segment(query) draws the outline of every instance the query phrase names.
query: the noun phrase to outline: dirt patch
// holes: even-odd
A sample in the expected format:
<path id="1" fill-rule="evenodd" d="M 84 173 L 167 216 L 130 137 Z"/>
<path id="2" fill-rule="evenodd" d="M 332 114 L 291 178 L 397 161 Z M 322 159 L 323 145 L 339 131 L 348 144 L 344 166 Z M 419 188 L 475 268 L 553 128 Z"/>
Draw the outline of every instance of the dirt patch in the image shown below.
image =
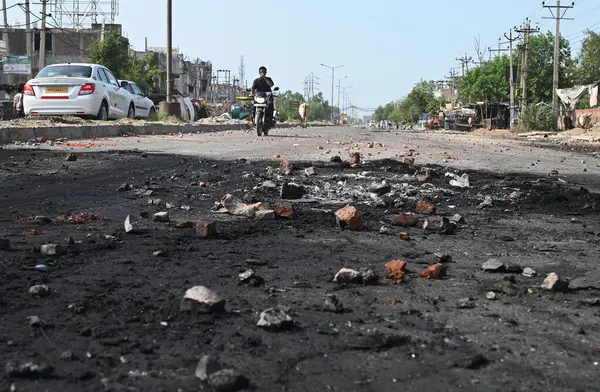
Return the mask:
<path id="1" fill-rule="evenodd" d="M 594 299 L 600 295 L 596 277 L 600 230 L 597 194 L 587 192 L 564 176 L 539 177 L 469 172 L 469 188 L 451 187 L 442 167 L 421 168 L 390 160 L 373 162 L 350 170 L 347 163 L 297 162 L 290 176 L 278 172 L 279 162 L 209 161 L 201 158 L 127 152 L 78 154 L 77 162 L 65 162 L 63 154 L 44 151 L 0 150 L 0 162 L 10 162 L 9 170 L 0 170 L 0 237 L 10 240 L 10 250 L 0 250 L 0 310 L 0 338 L 6 390 L 13 382 L 18 390 L 138 391 L 171 390 L 198 390 L 202 382 L 194 376 L 199 359 L 208 354 L 248 378 L 255 391 L 349 390 L 474 390 L 594 390 L 596 382 L 599 337 Z M 292 204 L 296 219 L 261 220 L 215 213 L 210 210 L 227 194 L 268 207 Z M 185 291 L 198 285 L 211 288 L 227 301 L 224 313 L 185 313 L 179 309 Z M 293 327 L 279 333 L 257 327 L 260 314 L 268 308 L 279 308 L 293 319 Z M 414 212 L 418 200 L 436 205 L 435 215 L 418 215 L 420 224 L 410 228 L 392 226 L 391 216 Z M 490 258 L 537 270 L 538 276 L 530 279 L 513 270 L 503 273 L 481 272 L 481 265 Z M 340 230 L 334 212 L 348 204 L 356 206 L 362 220 L 359 230 Z M 216 220 L 218 236 L 200 238 L 193 229 L 175 228 L 177 222 Z M 548 292 L 539 286 L 550 271 L 571 282 L 571 293 Z M 362 274 L 362 283 L 338 285 L 331 281 L 340 268 L 352 268 Z M 422 223 L 445 218 L 458 222 L 454 233 L 424 230 Z M 288 181 L 305 188 L 305 196 L 295 200 L 280 200 L 280 186 Z M 387 279 L 386 264 L 394 260 L 407 261 L 402 279 Z M 57 256 L 41 252 L 43 244 L 59 244 Z M 136 227 L 135 233 L 125 233 L 124 221 L 128 214 Z M 435 267 L 426 279 L 418 275 L 439 263 L 444 266 L 444 275 Z M 261 279 L 241 280 L 240 275 L 250 269 Z M 154 214 L 168 211 L 170 222 L 155 221 Z M 34 369 L 22 367 L 29 362 L 39 366 Z M 47 285 L 47 292 L 31 286 Z M 23 234 L 36 229 L 38 236 Z M 381 278 L 374 284 L 372 273 Z"/>

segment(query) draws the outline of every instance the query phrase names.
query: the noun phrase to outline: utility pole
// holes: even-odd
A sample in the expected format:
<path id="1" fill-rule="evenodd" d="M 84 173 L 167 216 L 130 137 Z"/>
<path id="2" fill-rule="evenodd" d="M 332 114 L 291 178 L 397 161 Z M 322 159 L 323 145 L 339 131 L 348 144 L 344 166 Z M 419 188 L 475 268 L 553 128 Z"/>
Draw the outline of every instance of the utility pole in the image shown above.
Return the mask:
<path id="1" fill-rule="evenodd" d="M 573 20 L 573 18 L 564 18 L 565 15 L 568 10 L 574 8 L 575 3 L 573 2 L 567 6 L 561 6 L 560 0 L 557 0 L 555 6 L 546 5 L 543 1 L 542 6 L 548 9 L 552 15 L 552 18 L 544 17 L 544 19 L 555 19 L 556 23 L 556 28 L 554 50 L 553 88 L 552 105 L 554 114 L 555 126 L 558 126 L 559 104 L 557 90 L 559 86 L 560 53 L 560 22 L 562 19 L 569 20 Z M 552 11 L 553 7 L 556 11 Z"/>
<path id="2" fill-rule="evenodd" d="M 32 69 L 33 61 L 32 40 L 31 29 L 30 6 L 30 0 L 25 0 L 26 24 L 26 54 L 27 54 L 30 66 L 28 73 L 28 79 L 31 79 L 33 70 Z"/>
<path id="3" fill-rule="evenodd" d="M 526 18 L 525 26 L 520 29 L 515 29 L 516 32 L 524 34 L 523 39 L 523 46 L 524 46 L 522 63 L 521 70 L 521 81 L 522 95 L 521 108 L 525 107 L 527 103 L 527 86 L 528 68 L 528 64 L 529 38 L 531 34 L 539 32 L 539 27 L 535 29 L 531 29 L 530 20 Z"/>
<path id="4" fill-rule="evenodd" d="M 445 78 L 450 81 L 451 95 L 452 105 L 454 106 L 456 101 L 455 90 L 455 82 L 458 75 L 457 71 L 453 69 L 451 69 L 449 73 L 449 77 Z"/>
<path id="5" fill-rule="evenodd" d="M 340 101 L 341 85 L 341 81 L 347 78 L 349 76 L 345 76 L 345 77 L 339 79 L 338 82 L 338 110 L 340 115 L 341 115 L 341 111 L 342 109 L 340 105 Z"/>
<path id="6" fill-rule="evenodd" d="M 510 81 L 509 79 L 510 93 L 510 127 L 511 129 L 516 119 L 515 112 L 514 87 L 514 80 L 513 57 L 513 41 L 516 41 L 517 38 L 513 38 L 513 30 L 511 29 L 508 36 L 504 35 L 508 40 L 509 44 L 509 75 Z"/>
<path id="7" fill-rule="evenodd" d="M 502 43 L 500 37 L 498 40 L 498 48 L 494 50 L 490 48 L 488 48 L 488 50 L 490 53 L 490 60 L 491 58 L 491 52 L 496 52 L 496 57 L 499 57 L 501 52 L 505 52 L 509 50 L 509 49 L 500 47 L 502 44 L 506 44 L 507 43 Z"/>
<path id="8" fill-rule="evenodd" d="M 46 57 L 46 30 L 47 8 L 47 4 L 48 0 L 42 0 L 42 16 L 41 27 L 40 42 L 39 67 L 40 70 L 45 67 Z"/>
<path id="9" fill-rule="evenodd" d="M 4 24 L 4 28 L 7 29 L 8 29 L 8 27 L 7 4 L 6 0 L 2 0 L 3 14 Z"/>
<path id="10" fill-rule="evenodd" d="M 333 109 L 334 101 L 335 78 L 335 69 L 343 67 L 343 65 L 337 66 L 331 66 L 323 64 L 320 65 L 327 68 L 328 68 L 332 70 L 332 75 L 331 96 L 331 119 L 333 122 L 334 118 L 334 113 Z"/>
<path id="11" fill-rule="evenodd" d="M 466 53 L 465 56 L 460 58 L 456 58 L 457 61 L 461 62 L 462 70 L 462 77 L 466 76 L 465 75 L 465 65 L 468 74 L 468 64 L 472 62 L 474 60 L 470 57 L 467 57 Z"/>
<path id="12" fill-rule="evenodd" d="M 171 97 L 173 92 L 172 73 L 172 60 L 173 62 L 172 53 L 172 0 L 167 0 L 167 68 L 167 79 L 166 77 L 167 83 L 167 94 L 166 99 L 167 103 L 171 103 Z"/>

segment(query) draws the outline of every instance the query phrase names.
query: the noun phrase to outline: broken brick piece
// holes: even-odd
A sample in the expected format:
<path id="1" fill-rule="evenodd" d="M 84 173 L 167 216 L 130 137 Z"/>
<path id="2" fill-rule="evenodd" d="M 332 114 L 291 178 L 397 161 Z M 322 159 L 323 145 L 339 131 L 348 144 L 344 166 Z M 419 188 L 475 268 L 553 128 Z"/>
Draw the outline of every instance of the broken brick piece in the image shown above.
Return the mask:
<path id="1" fill-rule="evenodd" d="M 410 236 L 409 233 L 403 232 L 400 233 L 400 238 L 403 240 L 407 241 L 410 240 Z"/>
<path id="2" fill-rule="evenodd" d="M 345 228 L 352 229 L 358 229 L 362 226 L 362 221 L 360 216 L 356 208 L 352 206 L 347 206 L 337 211 L 335 215 L 336 215 L 338 226 L 343 229 Z"/>
<path id="3" fill-rule="evenodd" d="M 212 221 L 200 220 L 202 221 L 197 221 L 195 225 L 196 231 L 197 236 L 205 238 L 215 236 L 217 235 L 216 224 L 216 222 Z"/>
<path id="4" fill-rule="evenodd" d="M 183 229 L 187 229 L 192 228 L 195 226 L 194 222 L 188 221 L 184 221 L 186 222 L 181 222 L 176 225 L 176 228 Z"/>
<path id="5" fill-rule="evenodd" d="M 293 206 L 290 204 L 283 204 L 281 205 L 276 207 L 274 211 L 277 218 L 282 219 L 293 220 L 295 217 L 295 212 Z"/>
<path id="6" fill-rule="evenodd" d="M 392 224 L 396 226 L 407 227 L 413 227 L 417 225 L 419 220 L 419 218 L 418 217 L 413 215 L 402 214 L 400 215 L 396 215 L 391 218 L 391 220 Z"/>
<path id="7" fill-rule="evenodd" d="M 401 283 L 405 274 L 406 270 L 406 262 L 402 260 L 394 260 L 384 264 L 388 275 L 388 278 L 393 279 L 395 284 Z"/>
<path id="8" fill-rule="evenodd" d="M 436 207 L 434 204 L 427 202 L 423 201 L 419 201 L 416 206 L 416 207 L 415 211 L 420 214 L 429 215 L 435 214 L 436 212 Z"/>
<path id="9" fill-rule="evenodd" d="M 350 165 L 351 167 L 355 167 L 359 165 L 361 162 L 361 157 L 360 153 L 356 152 L 352 152 L 350 156 Z"/>
<path id="10" fill-rule="evenodd" d="M 281 162 L 279 166 L 279 170 L 284 173 L 287 173 L 292 171 L 293 169 L 293 163 L 288 160 L 285 160 Z"/>
<path id="11" fill-rule="evenodd" d="M 541 287 L 547 290 L 558 292 L 569 292 L 569 282 L 562 279 L 554 272 L 548 275 L 544 280 Z"/>
<path id="12" fill-rule="evenodd" d="M 424 271 L 420 274 L 420 277 L 428 279 L 439 279 L 446 276 L 447 268 L 445 265 L 439 263 L 429 267 Z"/>

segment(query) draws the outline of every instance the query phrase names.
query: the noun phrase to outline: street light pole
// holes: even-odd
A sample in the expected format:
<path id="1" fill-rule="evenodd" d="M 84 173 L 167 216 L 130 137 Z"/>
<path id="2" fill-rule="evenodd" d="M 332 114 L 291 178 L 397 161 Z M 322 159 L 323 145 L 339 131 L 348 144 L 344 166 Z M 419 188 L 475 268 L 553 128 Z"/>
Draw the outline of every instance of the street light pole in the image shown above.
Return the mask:
<path id="1" fill-rule="evenodd" d="M 347 76 L 344 77 L 339 79 L 338 82 L 338 110 L 340 117 L 341 115 L 341 111 L 342 109 L 340 105 L 340 101 L 341 85 L 341 81 L 349 77 Z"/>
<path id="2" fill-rule="evenodd" d="M 337 66 L 330 66 L 325 64 L 321 64 L 321 66 L 328 68 L 332 70 L 332 85 L 331 92 L 332 90 L 331 97 L 331 120 L 334 120 L 334 115 L 333 111 L 334 99 L 335 79 L 335 69 L 343 67 L 343 65 Z"/>

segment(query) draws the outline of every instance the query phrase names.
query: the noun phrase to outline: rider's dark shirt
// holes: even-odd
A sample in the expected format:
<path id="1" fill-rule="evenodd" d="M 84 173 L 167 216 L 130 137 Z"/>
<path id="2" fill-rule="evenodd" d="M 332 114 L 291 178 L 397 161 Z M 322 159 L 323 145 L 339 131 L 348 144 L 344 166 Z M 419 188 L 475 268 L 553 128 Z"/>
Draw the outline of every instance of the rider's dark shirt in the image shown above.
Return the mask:
<path id="1" fill-rule="evenodd" d="M 269 77 L 262 78 L 258 77 L 260 78 L 255 79 L 253 83 L 252 88 L 255 92 L 260 92 L 264 93 L 268 92 L 272 92 L 271 88 L 267 82 L 266 78 L 267 79 L 272 82 L 272 81 Z"/>

